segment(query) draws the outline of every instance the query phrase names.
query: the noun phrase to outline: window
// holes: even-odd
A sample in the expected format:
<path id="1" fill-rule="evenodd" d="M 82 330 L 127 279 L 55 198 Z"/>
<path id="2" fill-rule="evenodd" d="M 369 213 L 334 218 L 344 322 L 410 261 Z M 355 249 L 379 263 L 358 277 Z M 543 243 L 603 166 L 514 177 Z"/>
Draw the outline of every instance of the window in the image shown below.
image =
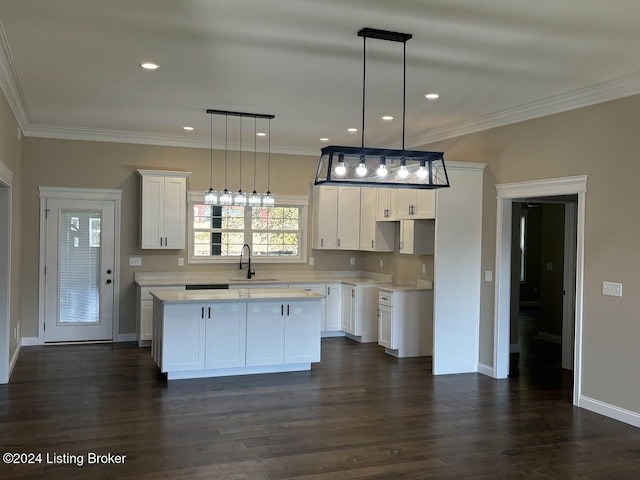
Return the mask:
<path id="1" fill-rule="evenodd" d="M 237 261 L 244 244 L 248 244 L 251 248 L 252 256 L 255 261 L 281 263 L 306 261 L 306 217 L 308 201 L 306 197 L 290 197 L 276 198 L 276 206 L 272 207 L 213 206 L 204 204 L 202 195 L 189 193 L 190 224 L 189 263 L 220 263 Z"/>

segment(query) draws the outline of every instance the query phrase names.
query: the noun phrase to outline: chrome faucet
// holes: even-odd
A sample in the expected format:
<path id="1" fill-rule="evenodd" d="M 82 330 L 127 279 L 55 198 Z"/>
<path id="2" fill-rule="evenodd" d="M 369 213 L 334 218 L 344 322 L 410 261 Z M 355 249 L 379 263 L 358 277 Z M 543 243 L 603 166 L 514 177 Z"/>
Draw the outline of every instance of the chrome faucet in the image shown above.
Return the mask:
<path id="1" fill-rule="evenodd" d="M 241 250 L 240 257 L 239 269 L 242 270 L 243 263 L 242 260 L 243 253 L 245 248 L 248 250 L 248 260 L 247 265 L 248 269 L 247 274 L 247 279 L 251 279 L 253 274 L 254 276 L 256 271 L 251 269 L 251 250 L 249 245 L 248 244 L 244 244 Z"/>

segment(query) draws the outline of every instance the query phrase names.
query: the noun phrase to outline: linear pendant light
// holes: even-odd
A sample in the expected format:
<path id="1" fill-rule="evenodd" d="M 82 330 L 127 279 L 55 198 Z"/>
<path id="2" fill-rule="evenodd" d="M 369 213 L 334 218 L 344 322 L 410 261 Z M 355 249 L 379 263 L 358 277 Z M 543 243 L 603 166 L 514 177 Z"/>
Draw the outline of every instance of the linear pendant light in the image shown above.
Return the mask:
<path id="1" fill-rule="evenodd" d="M 412 150 L 405 150 L 406 94 L 406 42 L 413 37 L 409 34 L 368 28 L 362 28 L 357 35 L 363 38 L 363 73 L 361 147 L 335 146 L 322 147 L 314 184 L 349 184 L 428 189 L 444 188 L 450 186 L 442 152 L 435 152 Z M 403 43 L 403 100 L 402 149 L 364 148 L 365 135 L 366 63 L 366 38 Z"/>
<path id="2" fill-rule="evenodd" d="M 273 196 L 269 190 L 270 180 L 271 120 L 276 116 L 269 114 L 262 114 L 210 109 L 206 109 L 207 113 L 211 115 L 225 115 L 225 190 L 219 194 L 218 204 L 226 206 L 233 205 L 241 205 L 260 206 L 260 196 L 255 189 L 257 154 L 257 144 L 254 139 L 254 190 L 249 197 L 242 191 L 242 119 L 248 117 L 254 119 L 254 136 L 257 136 L 257 119 L 268 119 L 269 123 L 268 140 L 269 144 L 268 159 L 268 169 L 267 173 L 268 183 L 268 189 L 265 195 L 262 196 L 261 202 L 263 206 L 273 206 L 275 202 Z M 240 117 L 240 140 L 239 153 L 240 161 L 239 167 L 240 177 L 240 183 L 239 190 L 236 195 L 232 195 L 227 188 L 227 176 L 228 164 L 227 160 L 228 146 L 228 116 L 233 116 Z"/>

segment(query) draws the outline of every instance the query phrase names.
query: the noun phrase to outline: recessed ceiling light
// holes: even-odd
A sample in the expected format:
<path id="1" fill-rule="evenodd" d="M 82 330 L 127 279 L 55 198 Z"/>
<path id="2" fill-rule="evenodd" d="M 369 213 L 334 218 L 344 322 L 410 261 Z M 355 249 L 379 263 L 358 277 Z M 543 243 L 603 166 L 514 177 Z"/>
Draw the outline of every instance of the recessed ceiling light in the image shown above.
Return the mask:
<path id="1" fill-rule="evenodd" d="M 322 137 L 321 139 L 320 137 L 320 141 L 324 142 L 328 142 L 329 140 L 330 139 L 326 137 Z"/>
<path id="2" fill-rule="evenodd" d="M 395 118 L 394 117 L 389 115 L 384 115 L 386 116 L 382 116 L 382 120 L 387 121 L 391 121 Z"/>
<path id="3" fill-rule="evenodd" d="M 145 62 L 140 64 L 140 67 L 147 70 L 155 70 L 159 68 L 159 65 L 156 64 L 151 62 Z"/>
<path id="4" fill-rule="evenodd" d="M 424 96 L 428 99 L 431 100 L 433 100 L 438 99 L 440 95 L 436 93 L 429 93 Z"/>
<path id="5" fill-rule="evenodd" d="M 353 133 L 358 131 L 357 128 L 348 128 L 348 132 Z"/>
<path id="6" fill-rule="evenodd" d="M 266 136 L 266 133 L 264 132 L 257 132 L 256 135 L 261 137 Z"/>
<path id="7" fill-rule="evenodd" d="M 194 129 L 194 127 L 189 126 L 185 126 L 182 128 L 186 131 L 193 131 Z"/>

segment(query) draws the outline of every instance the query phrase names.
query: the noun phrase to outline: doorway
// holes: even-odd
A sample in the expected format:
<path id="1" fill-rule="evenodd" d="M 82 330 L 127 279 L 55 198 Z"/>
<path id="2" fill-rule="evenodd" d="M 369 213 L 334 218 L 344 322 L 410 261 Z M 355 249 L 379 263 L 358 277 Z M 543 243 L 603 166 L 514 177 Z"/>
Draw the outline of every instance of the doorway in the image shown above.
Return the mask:
<path id="1" fill-rule="evenodd" d="M 524 375 L 545 385 L 572 386 L 575 313 L 576 233 L 577 195 L 560 196 L 517 199 L 512 200 L 511 284 L 510 361 L 509 376 Z"/>
<path id="2" fill-rule="evenodd" d="M 512 210 L 513 202 L 525 198 L 537 198 L 561 195 L 577 195 L 575 226 L 576 235 L 575 298 L 575 312 L 573 324 L 575 329 L 573 403 L 577 405 L 581 394 L 582 332 L 582 324 L 584 245 L 584 222 L 585 216 L 586 176 L 571 177 L 497 185 L 496 260 L 496 278 L 494 309 L 494 338 L 493 377 L 498 378 L 506 378 L 509 372 L 511 300 Z"/>
<path id="3" fill-rule="evenodd" d="M 103 341 L 117 340 L 118 322 L 118 269 L 119 255 L 117 246 L 119 217 L 119 190 L 114 194 L 118 200 L 99 198 L 111 195 L 103 190 L 63 189 L 54 192 L 53 189 L 41 188 L 41 322 L 40 343 Z"/>
<path id="4" fill-rule="evenodd" d="M 8 383 L 10 372 L 10 347 L 11 289 L 11 234 L 12 230 L 11 225 L 11 181 L 12 173 L 0 162 L 0 384 Z"/>

